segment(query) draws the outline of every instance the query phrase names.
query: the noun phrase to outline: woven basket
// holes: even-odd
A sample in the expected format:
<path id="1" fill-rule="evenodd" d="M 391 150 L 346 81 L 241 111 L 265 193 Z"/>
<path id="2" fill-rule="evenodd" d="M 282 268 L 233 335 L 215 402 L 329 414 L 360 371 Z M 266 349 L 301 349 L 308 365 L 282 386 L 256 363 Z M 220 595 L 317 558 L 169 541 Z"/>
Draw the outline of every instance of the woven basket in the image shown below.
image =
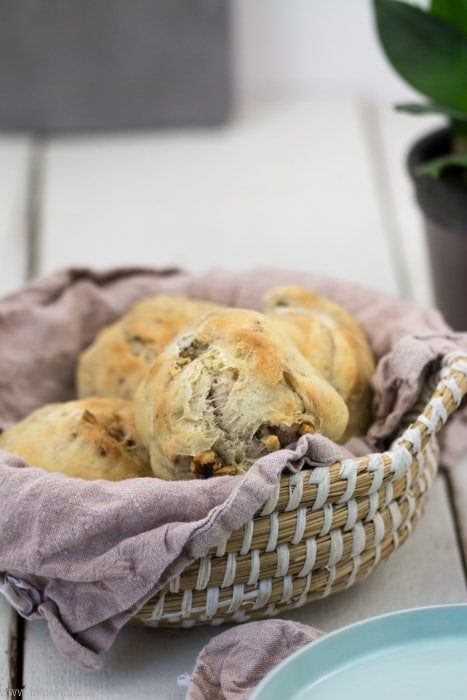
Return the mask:
<path id="1" fill-rule="evenodd" d="M 407 539 L 422 514 L 439 463 L 439 452 L 436 434 L 460 403 L 467 392 L 467 355 L 451 354 L 444 357 L 436 372 L 428 378 L 419 403 L 388 451 L 342 461 L 329 466 L 304 470 L 294 474 L 284 473 L 278 487 L 259 512 L 240 530 L 233 533 L 226 542 L 189 566 L 143 607 L 131 622 L 150 626 L 177 627 L 241 622 L 272 616 L 349 587 L 362 580 Z"/>

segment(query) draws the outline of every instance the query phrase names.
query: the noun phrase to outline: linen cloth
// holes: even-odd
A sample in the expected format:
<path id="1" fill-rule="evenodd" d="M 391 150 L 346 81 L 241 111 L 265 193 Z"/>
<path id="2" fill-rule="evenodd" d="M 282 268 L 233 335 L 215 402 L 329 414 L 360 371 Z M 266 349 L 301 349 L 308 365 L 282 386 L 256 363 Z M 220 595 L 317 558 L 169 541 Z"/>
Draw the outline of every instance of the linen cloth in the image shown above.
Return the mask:
<path id="1" fill-rule="evenodd" d="M 262 678 L 280 662 L 297 650 L 321 637 L 324 633 L 316 628 L 293 621 L 273 619 L 246 623 L 240 626 L 229 629 L 213 638 L 203 649 L 197 657 L 195 669 L 190 678 L 185 700 L 247 700 Z"/>
<path id="2" fill-rule="evenodd" d="M 60 652 L 85 669 L 101 668 L 104 656 L 121 628 L 144 603 L 187 566 L 248 521 L 272 493 L 284 469 L 297 470 L 306 466 L 327 465 L 346 457 L 385 449 L 395 435 L 402 415 L 414 405 L 430 365 L 446 353 L 461 350 L 467 352 L 467 333 L 456 333 L 447 326 L 439 313 L 358 285 L 304 272 L 264 268 L 241 272 L 211 270 L 197 276 L 181 270 L 135 268 L 104 271 L 68 269 L 40 279 L 0 301 L 0 428 L 5 428 L 44 403 L 73 399 L 75 395 L 75 368 L 78 354 L 93 338 L 101 326 L 120 316 L 136 299 L 162 292 L 177 292 L 259 310 L 263 309 L 263 295 L 273 285 L 289 283 L 304 285 L 342 304 L 360 321 L 369 338 L 378 363 L 374 381 L 374 421 L 365 440 L 352 441 L 344 448 L 320 436 L 303 436 L 296 444 L 258 460 L 246 475 L 198 481 L 170 482 L 149 478 L 112 482 L 88 482 L 44 471 L 0 450 L 0 589 L 25 618 L 47 618 L 50 633 Z M 443 458 L 454 460 L 467 446 L 467 427 L 460 414 L 452 421 L 449 447 Z"/>

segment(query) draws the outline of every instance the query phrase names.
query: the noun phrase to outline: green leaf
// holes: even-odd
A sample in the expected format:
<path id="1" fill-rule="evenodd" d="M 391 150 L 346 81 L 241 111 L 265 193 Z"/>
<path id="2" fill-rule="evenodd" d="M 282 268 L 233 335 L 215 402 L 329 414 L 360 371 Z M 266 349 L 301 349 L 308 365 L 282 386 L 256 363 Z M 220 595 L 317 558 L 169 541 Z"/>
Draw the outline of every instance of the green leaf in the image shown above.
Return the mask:
<path id="1" fill-rule="evenodd" d="M 431 13 L 445 20 L 465 34 L 467 35 L 467 0 L 431 0 Z"/>
<path id="2" fill-rule="evenodd" d="M 416 169 L 415 172 L 418 175 L 428 175 L 437 179 L 444 170 L 449 167 L 458 167 L 467 168 L 467 154 L 452 154 L 443 156 L 427 161 Z"/>
<path id="3" fill-rule="evenodd" d="M 383 49 L 389 61 L 402 78 L 418 91 L 435 102 L 463 112 L 467 112 L 467 36 L 444 20 L 417 7 L 398 0 L 373 0 L 377 32 Z"/>
<path id="4" fill-rule="evenodd" d="M 432 102 L 433 103 L 401 103 L 395 105 L 396 110 L 418 115 L 423 114 L 440 114 L 450 118 L 458 120 L 460 122 L 467 122 L 467 113 L 456 110 L 447 106 Z"/>

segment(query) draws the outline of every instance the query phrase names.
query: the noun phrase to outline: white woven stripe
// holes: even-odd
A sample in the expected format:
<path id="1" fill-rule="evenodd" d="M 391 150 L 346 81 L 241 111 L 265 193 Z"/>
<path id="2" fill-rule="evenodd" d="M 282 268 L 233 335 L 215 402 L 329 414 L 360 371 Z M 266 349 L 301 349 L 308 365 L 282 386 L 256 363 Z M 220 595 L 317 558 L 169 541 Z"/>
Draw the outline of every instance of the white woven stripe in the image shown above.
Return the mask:
<path id="1" fill-rule="evenodd" d="M 197 590 L 202 590 L 207 588 L 211 574 L 211 561 L 210 557 L 206 556 L 199 559 L 199 567 L 197 581 L 195 588 Z"/>
<path id="2" fill-rule="evenodd" d="M 271 597 L 272 591 L 272 579 L 264 579 L 260 581 L 257 594 L 257 598 L 252 607 L 254 609 L 258 609 L 266 606 L 269 601 Z"/>
<path id="3" fill-rule="evenodd" d="M 283 580 L 283 589 L 282 596 L 279 602 L 280 604 L 284 604 L 289 603 L 293 596 L 293 580 L 291 575 L 286 575 Z"/>
<path id="4" fill-rule="evenodd" d="M 332 527 L 333 517 L 333 508 L 331 504 L 326 504 L 322 509 L 324 517 L 323 520 L 323 524 L 320 532 L 320 536 L 324 536 L 330 531 Z"/>
<path id="5" fill-rule="evenodd" d="M 290 556 L 290 552 L 289 548 L 287 544 L 279 544 L 276 551 L 277 557 L 277 563 L 275 577 L 277 578 L 286 576 L 289 566 Z"/>
<path id="6" fill-rule="evenodd" d="M 346 588 L 350 588 L 355 582 L 357 576 L 360 569 L 361 561 L 360 555 L 355 555 L 357 556 L 352 557 L 352 571 L 348 580 L 346 584 Z"/>
<path id="7" fill-rule="evenodd" d="M 207 589 L 206 600 L 206 615 L 210 618 L 215 616 L 217 612 L 218 608 L 219 594 L 219 589 L 216 587 L 211 587 Z"/>
<path id="8" fill-rule="evenodd" d="M 369 494 L 373 494 L 381 488 L 383 482 L 385 466 L 384 465 L 384 460 L 381 454 L 377 453 L 370 455 L 367 468 L 368 472 L 373 472 L 373 480 L 369 490 L 368 491 Z"/>
<path id="9" fill-rule="evenodd" d="M 181 609 L 182 617 L 185 619 L 191 617 L 192 611 L 192 590 L 185 590 L 182 599 Z"/>
<path id="10" fill-rule="evenodd" d="M 398 531 L 401 525 L 402 521 L 402 515 L 397 502 L 391 502 L 388 507 L 391 515 L 392 525 L 392 532 L 393 534 Z"/>
<path id="11" fill-rule="evenodd" d="M 301 471 L 292 475 L 292 476 L 289 480 L 289 499 L 287 504 L 284 510 L 289 511 L 295 510 L 298 508 L 303 496 L 303 481 L 305 474 Z"/>
<path id="12" fill-rule="evenodd" d="M 346 459 L 341 462 L 340 478 L 347 481 L 347 482 L 344 494 L 339 499 L 338 503 L 349 501 L 353 496 L 357 483 L 357 474 L 356 461 L 352 459 Z"/>
<path id="13" fill-rule="evenodd" d="M 453 370 L 458 371 L 462 373 L 467 377 L 467 361 L 466 356 L 458 353 L 454 352 L 446 355 L 443 359 L 443 365 L 449 367 Z"/>
<path id="14" fill-rule="evenodd" d="M 236 572 L 236 552 L 229 552 L 227 556 L 226 566 L 223 581 L 220 587 L 229 587 L 233 585 L 235 580 Z"/>
<path id="15" fill-rule="evenodd" d="M 254 527 L 252 518 L 245 525 L 243 539 L 241 548 L 239 554 L 242 555 L 246 554 L 250 551 L 253 534 Z"/>
<path id="16" fill-rule="evenodd" d="M 327 566 L 331 567 L 335 565 L 342 559 L 344 547 L 344 542 L 341 530 L 339 529 L 335 529 L 330 532 L 330 536 L 331 542 L 329 559 L 327 565 Z"/>
<path id="17" fill-rule="evenodd" d="M 317 547 L 315 538 L 308 538 L 305 542 L 306 553 L 305 556 L 305 561 L 303 567 L 297 575 L 299 577 L 303 577 L 308 575 L 311 571 L 315 563 L 316 559 Z"/>
<path id="18" fill-rule="evenodd" d="M 407 499 L 409 506 L 408 514 L 408 518 L 412 519 L 413 516 L 417 510 L 418 503 L 412 494 L 407 494 Z"/>
<path id="19" fill-rule="evenodd" d="M 417 454 L 421 451 L 422 437 L 420 428 L 416 427 L 413 427 L 406 430 L 401 438 L 409 442 L 413 445 L 414 452 Z"/>
<path id="20" fill-rule="evenodd" d="M 169 591 L 172 593 L 178 593 L 180 589 L 180 576 L 177 576 L 169 582 Z"/>
<path id="21" fill-rule="evenodd" d="M 267 500 L 263 507 L 261 511 L 261 516 L 270 515 L 274 511 L 277 505 L 279 499 L 280 491 L 280 482 L 274 488 L 273 492 Z"/>
<path id="22" fill-rule="evenodd" d="M 229 605 L 228 604 L 227 612 L 230 613 L 236 612 L 242 604 L 244 595 L 244 584 L 234 584 L 232 591 L 232 598 Z"/>
<path id="23" fill-rule="evenodd" d="M 405 528 L 408 532 L 408 535 L 409 537 L 412 532 L 413 526 L 412 527 L 412 522 L 409 520 L 407 520 L 404 525 L 404 530 Z"/>
<path id="24" fill-rule="evenodd" d="M 456 381 L 455 377 L 451 376 L 442 383 L 448 388 L 451 393 L 454 402 L 457 407 L 460 404 L 462 399 L 462 392 Z"/>
<path id="25" fill-rule="evenodd" d="M 228 541 L 228 537 L 226 537 L 217 547 L 216 552 L 216 556 L 219 557 L 223 557 L 225 554 L 226 546 Z"/>
<path id="26" fill-rule="evenodd" d="M 369 510 L 367 515 L 365 518 L 365 522 L 369 522 L 373 520 L 379 508 L 379 497 L 377 493 L 373 493 L 369 495 Z"/>
<path id="27" fill-rule="evenodd" d="M 298 544 L 302 539 L 305 531 L 306 523 L 306 512 L 307 512 L 305 507 L 300 507 L 296 512 L 296 523 L 294 535 L 291 541 L 292 544 Z"/>
<path id="28" fill-rule="evenodd" d="M 195 620 L 193 619 L 183 619 L 181 623 L 182 628 L 190 628 L 195 626 Z"/>
<path id="29" fill-rule="evenodd" d="M 243 623 L 248 622 L 251 620 L 251 616 L 247 614 L 245 610 L 242 609 L 237 611 L 232 615 L 232 620 L 239 623 Z"/>
<path id="30" fill-rule="evenodd" d="M 444 404 L 442 397 L 438 396 L 433 398 L 430 402 L 430 406 L 433 408 L 432 412 L 431 421 L 435 429 L 437 425 L 441 420 L 441 424 L 445 423 L 448 417 L 447 410 Z"/>
<path id="31" fill-rule="evenodd" d="M 364 527 L 361 521 L 358 521 L 355 526 L 352 533 L 353 537 L 352 546 L 351 556 L 354 557 L 362 553 L 365 548 L 366 544 L 366 536 Z"/>
<path id="32" fill-rule="evenodd" d="M 402 478 L 410 467 L 413 459 L 411 452 L 402 444 L 396 444 L 391 454 L 392 463 L 391 466 L 391 470 L 393 473 L 393 480 L 398 480 Z"/>
<path id="33" fill-rule="evenodd" d="M 428 434 L 430 435 L 435 433 L 439 423 L 444 424 L 447 419 L 447 412 L 441 397 L 434 397 L 429 404 L 432 409 L 430 417 L 423 415 L 419 416 L 419 421 L 425 425 L 426 425 Z"/>
<path id="34" fill-rule="evenodd" d="M 156 621 L 161 619 L 163 614 L 166 594 L 162 593 L 159 597 L 156 604 L 153 608 L 151 612 L 151 616 L 150 617 L 151 621 Z"/>
<path id="35" fill-rule="evenodd" d="M 424 495 L 427 491 L 429 488 L 429 480 L 428 475 L 422 474 L 417 481 L 417 485 L 419 492 L 420 497 Z"/>
<path id="36" fill-rule="evenodd" d="M 307 599 L 308 593 L 311 587 L 312 575 L 308 574 L 305 578 L 305 585 L 302 591 L 295 601 L 294 608 L 298 608 L 305 604 Z"/>
<path id="37" fill-rule="evenodd" d="M 344 527 L 344 531 L 348 531 L 353 529 L 357 520 L 358 516 L 358 504 L 355 498 L 352 498 L 347 504 L 347 518 L 346 523 Z"/>
<path id="38" fill-rule="evenodd" d="M 332 587 L 335 579 L 336 573 L 336 567 L 332 566 L 334 567 L 329 567 L 329 574 L 327 583 L 322 595 L 322 597 L 327 597 L 332 591 Z"/>
<path id="39" fill-rule="evenodd" d="M 386 506 L 390 504 L 393 500 L 394 496 L 394 488 L 392 482 L 388 482 L 385 487 L 385 498 L 384 505 Z"/>
<path id="40" fill-rule="evenodd" d="M 317 494 L 316 499 L 312 507 L 313 511 L 321 508 L 325 503 L 328 500 L 330 487 L 330 473 L 328 467 L 316 467 L 311 472 L 309 479 L 309 484 L 317 484 Z"/>
<path id="41" fill-rule="evenodd" d="M 217 617 L 210 620 L 210 625 L 213 626 L 219 626 L 225 624 L 225 618 L 220 617 L 220 618 Z"/>
<path id="42" fill-rule="evenodd" d="M 250 573 L 247 585 L 256 585 L 259 578 L 260 572 L 260 552 L 257 548 L 251 551 L 251 560 Z"/>
<path id="43" fill-rule="evenodd" d="M 278 615 L 280 611 L 279 610 L 274 603 L 270 603 L 267 607 L 264 612 L 264 616 L 267 617 L 271 617 L 276 616 Z"/>
<path id="44" fill-rule="evenodd" d="M 270 529 L 268 542 L 265 549 L 266 552 L 274 551 L 276 549 L 279 529 L 279 518 L 277 512 L 273 512 L 270 516 Z"/>
<path id="45" fill-rule="evenodd" d="M 376 545 L 380 545 L 384 538 L 385 534 L 385 526 L 383 517 L 381 513 L 377 512 L 374 517 L 373 522 L 375 531 L 374 534 L 374 540 Z"/>

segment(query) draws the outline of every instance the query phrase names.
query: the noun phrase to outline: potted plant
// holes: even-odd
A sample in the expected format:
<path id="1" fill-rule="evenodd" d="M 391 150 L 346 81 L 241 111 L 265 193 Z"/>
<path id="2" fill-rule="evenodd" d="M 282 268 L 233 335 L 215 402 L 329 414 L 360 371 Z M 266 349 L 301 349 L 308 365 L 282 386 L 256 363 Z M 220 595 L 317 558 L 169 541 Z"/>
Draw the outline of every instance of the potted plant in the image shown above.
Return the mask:
<path id="1" fill-rule="evenodd" d="M 391 65 L 402 78 L 425 97 L 426 101 L 420 104 L 400 104 L 395 108 L 417 115 L 436 113 L 446 117 L 446 126 L 431 133 L 415 142 L 410 149 L 407 160 L 408 169 L 414 184 L 417 201 L 423 213 L 436 303 L 448 323 L 457 330 L 467 330 L 467 0 L 433 0 L 424 8 L 398 0 L 372 0 L 377 34 L 382 48 Z"/>

